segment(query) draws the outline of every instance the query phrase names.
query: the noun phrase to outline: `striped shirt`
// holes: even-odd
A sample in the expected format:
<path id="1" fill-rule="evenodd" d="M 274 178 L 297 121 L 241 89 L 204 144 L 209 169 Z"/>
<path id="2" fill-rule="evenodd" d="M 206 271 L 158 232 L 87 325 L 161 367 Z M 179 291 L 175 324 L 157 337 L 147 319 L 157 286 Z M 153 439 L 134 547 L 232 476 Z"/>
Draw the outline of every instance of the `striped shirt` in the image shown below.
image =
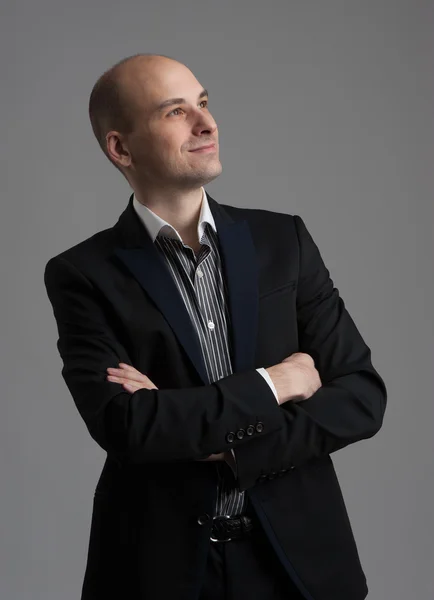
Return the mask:
<path id="1" fill-rule="evenodd" d="M 192 248 L 184 244 L 178 232 L 169 224 L 144 205 L 140 204 L 134 194 L 133 203 L 137 213 L 158 249 L 162 253 L 183 300 L 191 320 L 197 333 L 206 369 L 209 384 L 232 374 L 230 338 L 229 333 L 231 325 L 227 300 L 228 296 L 226 283 L 222 275 L 222 269 L 217 232 L 213 216 L 208 203 L 205 190 L 203 189 L 203 199 L 198 225 L 198 239 L 202 245 L 196 256 Z M 244 514 L 246 502 L 245 493 L 239 490 L 236 478 L 236 463 L 234 469 L 224 461 L 216 461 L 218 472 L 218 483 L 215 515 L 229 515 Z M 265 369 L 257 369 L 265 378 L 277 397 L 276 391 Z"/>

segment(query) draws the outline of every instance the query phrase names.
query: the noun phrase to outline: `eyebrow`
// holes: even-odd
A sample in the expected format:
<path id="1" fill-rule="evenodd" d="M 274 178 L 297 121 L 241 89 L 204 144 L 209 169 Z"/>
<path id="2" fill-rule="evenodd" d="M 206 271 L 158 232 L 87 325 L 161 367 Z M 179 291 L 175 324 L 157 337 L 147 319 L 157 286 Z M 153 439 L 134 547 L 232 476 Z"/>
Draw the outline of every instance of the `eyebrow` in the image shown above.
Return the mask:
<path id="1" fill-rule="evenodd" d="M 175 104 L 180 104 L 188 102 L 183 98 L 172 98 L 167 100 L 166 100 L 156 107 L 155 112 L 160 112 L 164 109 Z M 203 89 L 200 94 L 199 93 L 198 99 L 200 99 L 206 96 L 210 96 L 207 89 Z"/>

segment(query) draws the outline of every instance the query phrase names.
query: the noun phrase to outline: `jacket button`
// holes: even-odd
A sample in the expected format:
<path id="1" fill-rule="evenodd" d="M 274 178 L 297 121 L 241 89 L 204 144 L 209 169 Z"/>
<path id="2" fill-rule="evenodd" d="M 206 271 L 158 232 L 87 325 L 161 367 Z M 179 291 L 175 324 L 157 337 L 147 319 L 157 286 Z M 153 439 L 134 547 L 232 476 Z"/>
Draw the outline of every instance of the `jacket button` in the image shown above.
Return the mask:
<path id="1" fill-rule="evenodd" d="M 276 472 L 274 472 L 272 471 L 269 475 L 269 479 L 274 479 L 276 476 Z"/>
<path id="2" fill-rule="evenodd" d="M 241 440 L 245 435 L 245 430 L 243 429 L 239 429 L 236 434 L 237 438 Z"/>
<path id="3" fill-rule="evenodd" d="M 259 482 L 262 482 L 267 479 L 267 475 L 263 474 L 264 475 L 261 475 L 258 479 Z"/>
<path id="4" fill-rule="evenodd" d="M 197 521 L 199 525 L 203 525 L 211 519 L 209 518 L 211 518 L 209 514 L 205 513 L 205 514 L 200 515 L 197 520 Z"/>
<path id="5" fill-rule="evenodd" d="M 228 443 L 232 443 L 234 441 L 235 437 L 235 436 L 234 432 L 229 432 L 226 436 L 226 440 Z"/>
<path id="6" fill-rule="evenodd" d="M 262 422 L 259 422 L 257 423 L 255 428 L 258 433 L 262 432 L 264 427 Z"/>
<path id="7" fill-rule="evenodd" d="M 250 436 L 254 434 L 255 430 L 254 426 L 253 425 L 249 425 L 246 430 L 247 435 Z"/>

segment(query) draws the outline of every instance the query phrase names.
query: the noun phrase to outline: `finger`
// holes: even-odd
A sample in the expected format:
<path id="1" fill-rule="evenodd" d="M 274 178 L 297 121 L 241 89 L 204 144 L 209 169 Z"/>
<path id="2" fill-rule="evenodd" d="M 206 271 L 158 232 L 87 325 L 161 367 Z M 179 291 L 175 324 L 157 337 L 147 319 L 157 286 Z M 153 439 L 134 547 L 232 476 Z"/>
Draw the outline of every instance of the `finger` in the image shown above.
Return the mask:
<path id="1" fill-rule="evenodd" d="M 134 371 L 139 373 L 139 371 L 132 366 L 125 363 L 119 363 L 119 368 L 120 366 L 122 370 L 123 369 L 130 371 Z"/>
<path id="2" fill-rule="evenodd" d="M 147 387 L 145 383 L 141 382 L 137 382 L 121 377 L 109 376 L 107 377 L 108 381 L 109 381 L 123 385 L 127 385 L 135 389 L 140 389 L 146 387 Z"/>
<path id="3" fill-rule="evenodd" d="M 138 382 L 124 377 L 120 377 L 109 375 L 106 380 L 113 382 L 118 383 L 124 386 L 127 386 L 135 391 L 139 389 L 158 389 L 152 382 L 148 383 L 142 381 Z"/>
<path id="4" fill-rule="evenodd" d="M 115 374 L 124 374 L 126 373 L 131 374 L 133 373 L 139 376 L 146 377 L 146 375 L 145 375 L 133 367 L 124 363 L 119 363 L 120 368 L 113 368 L 109 367 L 108 366 L 107 371 L 112 373 Z"/>
<path id="5" fill-rule="evenodd" d="M 110 374 L 112 375 L 108 375 L 107 379 L 114 382 L 121 383 L 137 384 L 142 383 L 143 385 L 143 382 L 139 382 L 135 380 L 130 377 L 123 375 L 116 375 Z"/>
<path id="6" fill-rule="evenodd" d="M 124 363 L 118 363 L 125 366 L 119 369 L 121 376 L 127 376 L 135 381 L 143 382 L 147 383 L 152 384 L 151 380 L 147 376 L 136 369 Z"/>
<path id="7" fill-rule="evenodd" d="M 123 379 L 134 382 L 147 384 L 151 381 L 144 375 L 138 372 L 128 371 L 119 369 L 113 370 L 113 368 L 110 372 L 112 376 L 116 377 L 122 380 Z"/>

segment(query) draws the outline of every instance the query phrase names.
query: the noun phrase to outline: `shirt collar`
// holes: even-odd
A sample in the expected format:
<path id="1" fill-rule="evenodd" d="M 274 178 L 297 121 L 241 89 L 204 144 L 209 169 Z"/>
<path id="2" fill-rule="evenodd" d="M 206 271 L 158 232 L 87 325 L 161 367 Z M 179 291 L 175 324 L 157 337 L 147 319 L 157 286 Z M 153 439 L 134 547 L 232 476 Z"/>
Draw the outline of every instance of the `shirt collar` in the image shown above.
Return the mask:
<path id="1" fill-rule="evenodd" d="M 133 205 L 135 210 L 141 221 L 147 230 L 154 243 L 156 238 L 160 232 L 166 236 L 174 238 L 183 241 L 177 230 L 171 225 L 147 207 L 140 203 L 133 193 Z M 202 198 L 201 209 L 199 218 L 197 231 L 198 235 L 198 241 L 201 241 L 205 228 L 207 222 L 211 225 L 215 232 L 217 231 L 215 223 L 209 204 L 206 192 L 202 186 Z"/>

